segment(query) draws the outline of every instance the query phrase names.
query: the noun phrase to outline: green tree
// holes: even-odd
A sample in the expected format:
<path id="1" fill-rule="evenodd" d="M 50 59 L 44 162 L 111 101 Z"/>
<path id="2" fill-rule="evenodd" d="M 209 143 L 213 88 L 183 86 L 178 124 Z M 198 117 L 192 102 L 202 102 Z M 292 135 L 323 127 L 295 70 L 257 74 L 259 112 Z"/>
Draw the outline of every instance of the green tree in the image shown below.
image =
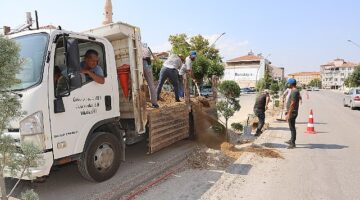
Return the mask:
<path id="1" fill-rule="evenodd" d="M 193 63 L 192 68 L 193 74 L 196 81 L 196 82 L 201 84 L 203 80 L 203 78 L 207 75 L 208 69 L 210 65 L 210 61 L 204 55 L 200 54 L 199 54 L 196 59 Z"/>
<path id="2" fill-rule="evenodd" d="M 152 66 L 152 72 L 155 79 L 155 80 L 159 80 L 159 77 L 160 71 L 163 65 L 163 61 L 159 59 L 155 59 L 154 61 L 153 59 Z"/>
<path id="3" fill-rule="evenodd" d="M 185 56 L 189 55 L 191 50 L 195 50 L 198 56 L 196 60 L 193 64 L 193 70 L 195 78 L 199 83 L 203 82 L 203 79 L 206 78 L 210 79 L 214 75 L 221 77 L 224 73 L 224 65 L 222 64 L 222 60 L 218 49 L 214 48 L 213 46 L 209 46 L 209 41 L 201 35 L 197 35 L 189 39 L 186 34 L 178 34 L 169 36 L 169 41 L 172 46 L 172 52 L 177 54 L 181 54 Z"/>
<path id="4" fill-rule="evenodd" d="M 241 107 L 238 100 L 237 99 L 240 95 L 240 88 L 236 82 L 234 81 L 224 81 L 220 83 L 219 88 L 220 93 L 224 94 L 225 100 L 220 100 L 217 104 L 217 109 L 220 115 L 224 117 L 225 119 L 226 136 L 226 140 L 229 141 L 228 128 L 228 122 L 229 118 L 233 116 L 236 111 L 240 110 Z"/>
<path id="5" fill-rule="evenodd" d="M 170 35 L 169 37 L 169 41 L 172 46 L 172 52 L 176 54 L 181 54 L 185 56 L 188 55 L 191 50 L 191 47 L 189 43 L 187 42 L 188 38 L 186 34 L 182 33 L 183 34 Z"/>
<path id="6" fill-rule="evenodd" d="M 1 200 L 7 200 L 17 186 L 20 180 L 24 176 L 30 176 L 29 168 L 37 165 L 35 160 L 39 159 L 38 154 L 41 152 L 31 143 L 23 143 L 22 141 L 20 151 L 16 144 L 15 139 L 8 135 L 4 135 L 3 131 L 4 131 L 10 120 L 20 117 L 22 114 L 21 110 L 20 97 L 10 90 L 10 89 L 20 82 L 15 76 L 20 72 L 23 61 L 20 57 L 19 52 L 19 48 L 15 42 L 0 36 L 0 72 L 1 70 L 0 79 L 0 159 L 0 180 Z M 7 191 L 5 185 L 5 172 L 14 176 L 19 174 L 19 179 L 9 193 Z M 27 192 L 31 194 L 31 191 Z"/>
<path id="7" fill-rule="evenodd" d="M 349 81 L 349 85 L 350 83 L 351 87 L 359 87 L 360 85 L 360 66 L 357 66 L 354 70 L 350 76 Z"/>
<path id="8" fill-rule="evenodd" d="M 314 79 L 309 82 L 308 86 L 313 87 L 317 87 L 321 88 L 322 83 L 320 79 L 316 78 L 318 79 Z"/>

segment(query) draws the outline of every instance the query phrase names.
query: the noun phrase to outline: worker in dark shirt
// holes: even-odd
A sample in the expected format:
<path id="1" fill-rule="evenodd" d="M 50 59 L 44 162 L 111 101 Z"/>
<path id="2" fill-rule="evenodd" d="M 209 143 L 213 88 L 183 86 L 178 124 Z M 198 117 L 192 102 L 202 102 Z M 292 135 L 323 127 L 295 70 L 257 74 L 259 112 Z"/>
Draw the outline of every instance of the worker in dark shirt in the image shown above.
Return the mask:
<path id="1" fill-rule="evenodd" d="M 291 89 L 291 91 L 289 99 L 287 102 L 287 111 L 286 119 L 289 124 L 289 126 L 291 133 L 291 138 L 290 140 L 285 142 L 285 143 L 289 144 L 289 149 L 292 149 L 296 147 L 295 140 L 296 142 L 296 130 L 295 126 L 296 122 L 296 119 L 298 115 L 299 103 L 301 98 L 300 93 L 296 86 L 296 80 L 293 78 L 289 78 L 288 81 L 289 86 Z"/>
<path id="2" fill-rule="evenodd" d="M 260 136 L 262 133 L 262 129 L 264 125 L 265 121 L 265 112 L 268 108 L 268 104 L 270 100 L 270 98 L 268 90 L 264 90 L 256 99 L 256 101 L 254 107 L 254 112 L 256 116 L 257 116 L 259 120 L 255 136 Z"/>

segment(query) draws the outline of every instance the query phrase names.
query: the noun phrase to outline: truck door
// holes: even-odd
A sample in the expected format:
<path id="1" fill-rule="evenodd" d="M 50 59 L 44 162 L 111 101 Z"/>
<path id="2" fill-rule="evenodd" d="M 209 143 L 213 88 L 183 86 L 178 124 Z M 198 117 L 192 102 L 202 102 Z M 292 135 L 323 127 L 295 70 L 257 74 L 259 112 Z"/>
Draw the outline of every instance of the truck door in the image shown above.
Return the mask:
<path id="1" fill-rule="evenodd" d="M 52 65 L 53 81 L 52 79 L 54 89 L 48 90 L 53 92 L 49 93 L 50 101 L 55 103 L 50 105 L 50 113 L 54 158 L 56 159 L 82 152 L 86 138 L 92 127 L 97 123 L 107 119 L 113 118 L 117 114 L 114 110 L 114 92 L 112 86 L 111 76 L 107 76 L 107 68 L 106 55 L 104 43 L 98 41 L 94 38 L 89 39 L 85 37 L 70 34 L 59 37 L 56 42 L 55 53 Z M 82 78 L 81 84 L 74 84 L 71 78 L 79 72 Z M 96 82 L 89 73 L 95 74 L 104 78 L 104 83 Z M 91 63 L 96 61 L 95 66 L 87 73 L 83 73 Z M 77 63 L 81 66 L 74 66 L 74 63 Z M 91 55 L 91 59 L 89 59 L 89 51 Z M 72 66 L 67 66 L 70 62 Z M 63 53 L 68 52 L 67 56 Z"/>

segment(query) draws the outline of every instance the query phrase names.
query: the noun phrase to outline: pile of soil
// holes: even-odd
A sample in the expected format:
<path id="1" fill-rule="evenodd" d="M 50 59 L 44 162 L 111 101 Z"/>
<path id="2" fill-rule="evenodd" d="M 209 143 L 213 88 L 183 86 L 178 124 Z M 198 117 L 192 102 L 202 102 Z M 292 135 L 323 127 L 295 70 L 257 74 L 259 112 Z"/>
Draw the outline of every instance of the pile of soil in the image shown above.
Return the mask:
<path id="1" fill-rule="evenodd" d="M 221 152 L 223 153 L 227 156 L 231 158 L 236 159 L 241 158 L 239 157 L 243 154 L 242 153 L 239 149 L 236 149 L 234 145 L 227 142 L 223 142 L 221 145 Z"/>
<path id="2" fill-rule="evenodd" d="M 232 164 L 235 160 L 235 159 L 226 155 L 221 151 L 208 148 L 206 146 L 202 145 L 198 145 L 190 155 L 188 156 L 187 161 L 187 165 L 189 168 L 196 169 L 220 170 L 224 170 Z"/>
<path id="3" fill-rule="evenodd" d="M 244 148 L 241 149 L 241 151 L 247 152 L 251 152 L 256 154 L 262 157 L 273 158 L 279 158 L 284 159 L 282 155 L 277 151 L 272 149 L 268 149 L 261 146 L 255 145 L 251 145 L 251 146 Z"/>

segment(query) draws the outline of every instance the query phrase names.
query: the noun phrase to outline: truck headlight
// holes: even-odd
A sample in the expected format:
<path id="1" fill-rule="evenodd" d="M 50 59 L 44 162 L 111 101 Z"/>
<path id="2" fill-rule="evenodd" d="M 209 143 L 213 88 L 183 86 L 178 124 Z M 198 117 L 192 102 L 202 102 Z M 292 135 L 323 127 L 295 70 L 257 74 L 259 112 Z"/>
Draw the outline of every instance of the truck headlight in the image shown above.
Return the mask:
<path id="1" fill-rule="evenodd" d="M 21 142 L 27 142 L 32 143 L 37 146 L 44 151 L 45 147 L 45 140 L 44 131 L 43 120 L 43 116 L 42 112 L 37 112 L 27 117 L 20 122 L 20 130 Z"/>

